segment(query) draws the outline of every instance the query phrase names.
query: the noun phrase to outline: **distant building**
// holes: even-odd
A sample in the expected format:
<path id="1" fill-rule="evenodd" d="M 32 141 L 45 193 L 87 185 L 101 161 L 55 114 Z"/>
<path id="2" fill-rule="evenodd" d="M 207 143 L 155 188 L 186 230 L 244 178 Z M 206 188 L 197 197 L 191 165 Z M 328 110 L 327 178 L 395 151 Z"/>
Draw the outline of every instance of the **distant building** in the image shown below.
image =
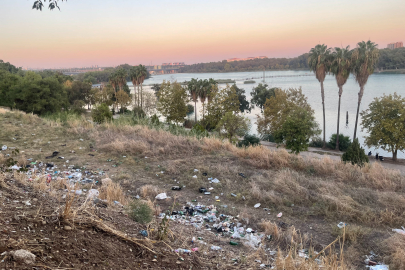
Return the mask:
<path id="1" fill-rule="evenodd" d="M 402 48 L 403 46 L 403 42 L 394 42 L 396 43 L 391 43 L 387 45 L 387 48 L 390 49 Z"/>

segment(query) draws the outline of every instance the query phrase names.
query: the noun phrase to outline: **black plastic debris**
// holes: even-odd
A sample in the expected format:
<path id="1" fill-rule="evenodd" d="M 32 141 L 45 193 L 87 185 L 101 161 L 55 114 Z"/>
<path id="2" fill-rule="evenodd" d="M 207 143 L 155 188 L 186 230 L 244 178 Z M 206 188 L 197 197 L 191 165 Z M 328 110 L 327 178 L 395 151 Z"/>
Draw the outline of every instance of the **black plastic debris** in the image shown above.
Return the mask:
<path id="1" fill-rule="evenodd" d="M 180 190 L 183 188 L 179 186 L 174 186 L 170 189 L 175 190 Z"/>
<path id="2" fill-rule="evenodd" d="M 87 154 L 90 156 L 94 156 L 94 154 Z"/>
<path id="3" fill-rule="evenodd" d="M 200 193 L 205 193 L 206 192 L 206 188 L 201 187 L 199 190 Z"/>
<path id="4" fill-rule="evenodd" d="M 209 175 L 205 172 L 201 174 L 204 176 L 206 176 Z"/>
<path id="5" fill-rule="evenodd" d="M 240 176 L 244 178 L 246 178 L 246 177 L 243 173 L 239 173 Z"/>
<path id="6" fill-rule="evenodd" d="M 54 166 L 54 165 L 50 163 L 46 163 L 46 167 L 53 168 Z"/>

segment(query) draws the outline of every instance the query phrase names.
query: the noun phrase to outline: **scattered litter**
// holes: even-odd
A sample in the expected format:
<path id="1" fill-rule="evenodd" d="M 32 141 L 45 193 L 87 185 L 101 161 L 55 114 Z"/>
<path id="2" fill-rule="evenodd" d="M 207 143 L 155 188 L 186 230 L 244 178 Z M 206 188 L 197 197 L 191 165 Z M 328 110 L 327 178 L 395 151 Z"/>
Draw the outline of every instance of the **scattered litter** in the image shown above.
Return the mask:
<path id="1" fill-rule="evenodd" d="M 217 251 L 223 249 L 221 247 L 217 246 L 211 246 L 211 250 Z"/>
<path id="2" fill-rule="evenodd" d="M 175 190 L 180 190 L 183 188 L 179 186 L 174 186 L 170 189 Z"/>
<path id="3" fill-rule="evenodd" d="M 210 191 L 214 189 L 215 188 L 211 187 L 207 190 L 211 190 Z"/>
<path id="4" fill-rule="evenodd" d="M 99 191 L 96 189 L 90 189 L 88 193 L 88 194 L 87 198 L 92 199 L 99 196 Z"/>
<path id="5" fill-rule="evenodd" d="M 243 173 L 239 173 L 240 176 L 244 178 L 246 178 L 246 177 Z"/>
<path id="6" fill-rule="evenodd" d="M 347 224 L 343 223 L 345 222 L 341 222 L 336 226 L 341 229 L 345 227 Z"/>
<path id="7" fill-rule="evenodd" d="M 2 146 L 2 151 L 3 151 L 7 150 L 7 146 L 5 145 Z"/>
<path id="8" fill-rule="evenodd" d="M 389 266 L 387 265 L 377 265 L 375 266 L 370 266 L 369 269 L 374 270 L 389 270 Z"/>
<path id="9" fill-rule="evenodd" d="M 254 208 L 258 208 L 262 205 L 259 203 L 258 203 L 254 205 Z"/>
<path id="10" fill-rule="evenodd" d="M 220 181 L 216 178 L 212 180 L 211 179 L 211 183 L 219 183 Z"/>
<path id="11" fill-rule="evenodd" d="M 201 174 L 204 176 L 206 176 L 209 175 L 205 172 Z"/>
<path id="12" fill-rule="evenodd" d="M 401 229 L 392 229 L 392 231 L 400 234 L 405 235 L 405 229 L 403 226 L 401 231 Z"/>
<path id="13" fill-rule="evenodd" d="M 35 263 L 36 256 L 32 253 L 26 250 L 22 249 L 14 251 L 10 251 L 10 255 L 12 256 L 14 260 L 21 263 L 21 262 L 27 264 L 31 264 Z"/>
<path id="14" fill-rule="evenodd" d="M 191 178 L 197 178 L 197 175 L 195 175 Z"/>
<path id="15" fill-rule="evenodd" d="M 237 195 L 233 193 L 231 193 L 231 196 L 236 197 L 237 197 Z"/>
<path id="16" fill-rule="evenodd" d="M 212 192 L 206 192 L 203 194 L 208 195 L 212 194 L 210 193 Z"/>
<path id="17" fill-rule="evenodd" d="M 142 236 L 147 237 L 148 237 L 148 234 L 146 230 L 141 230 L 140 233 Z"/>
<path id="18" fill-rule="evenodd" d="M 199 170 L 198 169 L 194 169 L 194 172 L 198 172 Z"/>
<path id="19" fill-rule="evenodd" d="M 201 187 L 199 190 L 200 193 L 205 193 L 206 192 L 206 188 Z"/>
<path id="20" fill-rule="evenodd" d="M 280 218 L 282 217 L 282 213 L 281 211 L 278 215 L 277 213 L 277 217 Z"/>
<path id="21" fill-rule="evenodd" d="M 161 193 L 159 194 L 154 198 L 159 200 L 163 200 L 167 198 L 168 198 L 166 194 L 167 193 Z"/>
<path id="22" fill-rule="evenodd" d="M 15 170 L 19 170 L 22 168 L 16 165 L 14 165 L 10 167 L 10 169 Z"/>

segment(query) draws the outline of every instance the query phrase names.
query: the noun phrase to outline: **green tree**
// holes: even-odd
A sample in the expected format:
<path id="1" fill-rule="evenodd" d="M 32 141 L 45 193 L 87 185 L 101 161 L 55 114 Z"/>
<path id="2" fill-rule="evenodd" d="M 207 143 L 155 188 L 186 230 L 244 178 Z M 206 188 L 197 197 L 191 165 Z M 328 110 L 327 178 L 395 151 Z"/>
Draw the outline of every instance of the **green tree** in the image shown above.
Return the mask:
<path id="1" fill-rule="evenodd" d="M 397 160 L 397 152 L 405 150 L 405 99 L 395 93 L 394 95 L 384 96 L 380 98 L 374 98 L 374 101 L 370 103 L 369 108 L 361 113 L 363 130 L 367 130 L 367 135 L 364 143 L 369 147 L 373 146 L 380 147 L 384 150 L 392 153 L 394 162 Z"/>
<path id="2" fill-rule="evenodd" d="M 314 114 L 304 108 L 298 107 L 288 115 L 286 119 L 283 123 L 280 129 L 274 132 L 275 141 L 280 144 L 280 143 L 284 143 L 286 148 L 292 150 L 293 153 L 297 154 L 302 151 L 306 151 L 308 149 L 310 138 L 320 134 L 320 131 L 318 127 L 318 124 L 315 120 Z"/>
<path id="3" fill-rule="evenodd" d="M 310 70 L 314 72 L 317 78 L 321 85 L 321 94 L 323 110 L 323 148 L 327 147 L 326 146 L 326 139 L 325 135 L 326 131 L 325 114 L 325 100 L 324 87 L 323 83 L 327 73 L 329 69 L 329 61 L 330 49 L 328 49 L 326 45 L 322 44 L 322 45 L 319 44 L 310 50 L 308 58 L 308 63 Z"/>
<path id="4" fill-rule="evenodd" d="M 58 80 L 56 77 L 49 77 L 43 80 L 40 75 L 33 72 L 27 72 L 25 76 L 18 81 L 18 83 L 10 88 L 11 92 L 10 97 L 17 109 L 27 112 L 32 112 L 41 115 L 41 114 L 59 112 L 63 108 L 67 109 L 68 103 L 68 99 L 66 91 L 62 84 Z"/>
<path id="5" fill-rule="evenodd" d="M 17 85 L 22 78 L 16 74 L 12 74 L 8 71 L 0 69 L 0 106 L 5 106 L 10 108 L 11 109 L 15 106 L 13 88 L 16 84 Z"/>
<path id="6" fill-rule="evenodd" d="M 364 150 L 360 145 L 357 138 L 355 138 L 350 146 L 347 150 L 342 156 L 342 161 L 346 162 L 350 162 L 354 165 L 356 164 L 360 166 L 364 166 L 364 163 L 368 163 L 369 161 L 368 157 L 366 155 Z"/>
<path id="7" fill-rule="evenodd" d="M 349 49 L 349 45 L 345 48 L 340 48 L 336 47 L 331 55 L 331 59 L 330 72 L 335 76 L 337 84 L 339 89 L 338 93 L 339 97 L 338 106 L 337 131 L 336 142 L 334 145 L 336 146 L 336 150 L 340 150 L 339 143 L 340 135 L 339 131 L 340 123 L 340 112 L 341 98 L 343 91 L 343 85 L 346 83 L 351 71 L 351 52 Z"/>
<path id="8" fill-rule="evenodd" d="M 282 127 L 288 116 L 296 110 L 300 108 L 304 109 L 308 111 L 311 116 L 314 112 L 308 102 L 306 96 L 302 92 L 301 88 L 297 89 L 291 88 L 287 90 L 275 89 L 275 94 L 266 101 L 262 115 L 258 115 L 257 122 L 258 128 L 258 132 L 262 135 L 270 134 L 274 134 L 279 131 Z"/>
<path id="9" fill-rule="evenodd" d="M 139 79 L 140 74 L 138 70 L 139 70 L 139 67 L 135 66 L 132 66 L 130 70 L 130 78 L 134 87 L 134 95 L 135 105 L 138 106 L 139 106 L 139 101 L 137 104 L 137 96 L 139 99 L 139 85 L 140 77 Z M 138 89 L 138 94 L 137 91 L 137 87 Z"/>
<path id="10" fill-rule="evenodd" d="M 374 71 L 379 58 L 379 51 L 376 43 L 369 41 L 365 42 L 363 41 L 358 43 L 352 54 L 352 66 L 353 64 L 352 73 L 354 74 L 356 81 L 360 86 L 360 90 L 358 94 L 358 104 L 357 108 L 356 119 L 353 138 L 356 138 L 358 119 L 361 101 L 364 93 L 364 88 L 367 82 L 369 77 Z"/>
<path id="11" fill-rule="evenodd" d="M 72 83 L 64 83 L 65 87 L 69 101 L 70 104 L 73 104 L 76 100 L 80 100 L 85 101 L 86 105 L 87 104 L 91 102 L 90 97 L 91 87 L 92 89 L 91 84 L 79 81 L 75 81 Z M 86 102 L 86 98 L 87 100 L 89 102 Z"/>
<path id="12" fill-rule="evenodd" d="M 247 112 L 251 112 L 252 107 L 250 105 L 249 101 L 247 101 L 245 93 L 245 90 L 241 88 L 238 88 L 235 83 L 231 88 L 233 88 L 235 91 L 238 97 L 239 103 L 239 109 L 242 113 L 246 111 Z"/>
<path id="13" fill-rule="evenodd" d="M 131 100 L 131 99 L 128 94 L 124 91 L 123 90 L 119 90 L 116 95 L 117 101 L 121 108 L 122 113 L 123 111 L 123 110 L 126 106 L 130 104 Z"/>
<path id="14" fill-rule="evenodd" d="M 187 89 L 190 95 L 192 101 L 195 103 L 194 108 L 195 118 L 195 122 L 197 122 L 197 111 L 196 104 L 198 100 L 199 96 L 199 90 L 200 92 L 199 84 L 197 79 L 192 78 L 187 84 Z"/>
<path id="15" fill-rule="evenodd" d="M 142 88 L 144 80 L 147 78 L 148 74 L 147 68 L 143 65 L 139 65 L 138 67 L 140 68 L 138 69 L 139 75 L 139 81 L 141 88 L 141 108 L 143 108 L 143 88 Z"/>
<path id="16" fill-rule="evenodd" d="M 232 112 L 236 113 L 239 112 L 240 103 L 237 95 L 235 89 L 234 89 L 228 85 L 220 90 L 217 90 L 217 86 L 218 85 L 214 85 L 212 89 L 216 89 L 212 91 L 208 97 L 210 101 L 207 106 L 207 110 L 208 114 L 204 122 L 205 128 L 210 130 L 216 128 L 217 124 L 223 117 L 227 112 Z"/>
<path id="17" fill-rule="evenodd" d="M 159 100 L 157 106 L 158 111 L 166 118 L 167 122 L 172 122 L 172 121 L 176 123 L 183 122 L 187 114 L 187 104 L 189 100 L 186 91 L 180 84 L 176 82 L 172 83 L 163 81 L 160 88 L 159 95 Z"/>
<path id="18" fill-rule="evenodd" d="M 259 83 L 259 85 L 252 89 L 251 96 L 252 96 L 251 101 L 251 103 L 257 106 L 263 111 L 263 108 L 266 102 L 266 100 L 273 96 L 274 96 L 274 92 L 276 88 L 269 88 L 267 84 L 265 84 Z"/>
<path id="19" fill-rule="evenodd" d="M 230 112 L 226 112 L 224 116 L 219 122 L 217 126 L 217 129 L 220 135 L 225 138 L 229 140 L 232 143 L 238 140 L 236 136 L 241 136 L 245 135 L 249 131 L 250 125 L 250 121 L 248 118 L 244 117 L 243 116 L 236 113 Z"/>

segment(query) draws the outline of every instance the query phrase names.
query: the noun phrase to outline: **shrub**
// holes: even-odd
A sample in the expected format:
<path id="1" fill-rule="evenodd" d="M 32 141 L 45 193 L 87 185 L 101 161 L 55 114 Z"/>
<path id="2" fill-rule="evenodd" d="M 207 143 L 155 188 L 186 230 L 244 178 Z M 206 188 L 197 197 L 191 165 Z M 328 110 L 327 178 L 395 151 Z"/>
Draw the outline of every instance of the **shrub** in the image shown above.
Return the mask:
<path id="1" fill-rule="evenodd" d="M 86 109 L 85 111 L 84 105 L 85 107 L 85 102 L 82 100 L 75 100 L 71 108 L 73 112 L 81 115 L 81 114 L 85 113 Z"/>
<path id="2" fill-rule="evenodd" d="M 192 131 L 201 132 L 207 131 L 205 129 L 201 124 L 197 123 L 192 127 Z"/>
<path id="3" fill-rule="evenodd" d="M 155 113 L 150 119 L 152 124 L 158 125 L 160 122 L 158 117 Z"/>
<path id="4" fill-rule="evenodd" d="M 153 211 L 147 202 L 139 200 L 135 200 L 129 204 L 128 209 L 128 216 L 135 221 L 140 223 L 143 224 L 148 223 L 152 221 L 153 213 Z"/>
<path id="5" fill-rule="evenodd" d="M 262 141 L 275 142 L 275 139 L 273 135 L 271 134 L 263 134 L 260 138 Z"/>
<path id="6" fill-rule="evenodd" d="M 313 137 L 311 140 L 311 142 L 309 144 L 310 147 L 322 148 L 323 146 L 323 140 L 319 137 Z"/>
<path id="7" fill-rule="evenodd" d="M 254 135 L 252 135 L 246 134 L 243 140 L 238 142 L 238 147 L 246 147 L 251 146 L 260 145 L 260 138 Z"/>
<path id="8" fill-rule="evenodd" d="M 187 115 L 189 115 L 193 113 L 194 113 L 194 106 L 190 104 L 188 104 L 187 107 Z"/>
<path id="9" fill-rule="evenodd" d="M 188 119 L 187 118 L 183 124 L 184 127 L 187 128 L 192 128 L 195 123 L 193 120 Z"/>
<path id="10" fill-rule="evenodd" d="M 368 163 L 369 161 L 368 157 L 366 155 L 364 150 L 360 145 L 357 138 L 356 138 L 347 150 L 342 156 L 342 161 L 346 162 L 350 162 L 354 165 L 356 164 L 360 166 L 364 166 L 364 163 Z"/>
<path id="11" fill-rule="evenodd" d="M 135 107 L 133 110 L 134 116 L 140 118 L 145 118 L 146 115 L 142 108 L 138 107 Z"/>
<path id="12" fill-rule="evenodd" d="M 103 103 L 93 109 L 92 114 L 92 118 L 95 123 L 104 123 L 102 122 L 108 121 L 112 119 L 112 114 L 107 105 Z"/>
<path id="13" fill-rule="evenodd" d="M 351 145 L 351 141 L 349 136 L 344 136 L 343 134 L 339 134 L 339 150 L 342 151 L 346 151 L 349 147 Z M 330 139 L 328 143 L 328 145 L 331 149 L 335 149 L 336 147 L 336 142 L 337 134 L 332 134 Z"/>

